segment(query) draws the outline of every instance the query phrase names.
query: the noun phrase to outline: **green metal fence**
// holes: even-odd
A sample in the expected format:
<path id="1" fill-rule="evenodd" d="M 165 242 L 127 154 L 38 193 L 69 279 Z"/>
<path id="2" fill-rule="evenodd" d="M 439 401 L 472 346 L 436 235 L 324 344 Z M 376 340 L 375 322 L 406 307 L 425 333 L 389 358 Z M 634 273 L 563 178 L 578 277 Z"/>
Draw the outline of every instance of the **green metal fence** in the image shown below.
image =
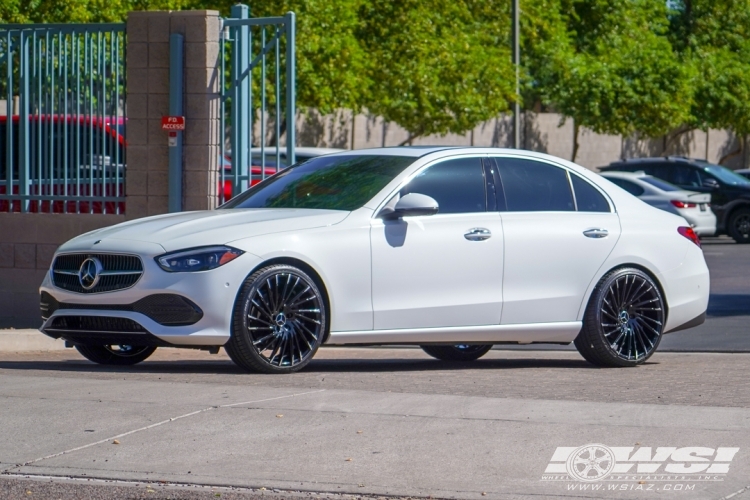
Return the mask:
<path id="1" fill-rule="evenodd" d="M 38 24 L 34 25 L 0 25 L 0 211 L 75 213 L 123 213 L 125 209 L 125 168 L 126 162 L 125 121 L 125 24 Z"/>
<path id="2" fill-rule="evenodd" d="M 229 136 L 222 139 L 221 148 L 222 164 L 220 169 L 221 191 L 221 203 L 241 192 L 251 185 L 295 161 L 295 74 L 295 14 L 290 12 L 281 17 L 249 18 L 249 8 L 244 5 L 234 5 L 229 19 L 224 19 L 221 39 L 222 83 L 222 130 Z M 281 136 L 285 136 L 285 146 L 280 146 Z"/>

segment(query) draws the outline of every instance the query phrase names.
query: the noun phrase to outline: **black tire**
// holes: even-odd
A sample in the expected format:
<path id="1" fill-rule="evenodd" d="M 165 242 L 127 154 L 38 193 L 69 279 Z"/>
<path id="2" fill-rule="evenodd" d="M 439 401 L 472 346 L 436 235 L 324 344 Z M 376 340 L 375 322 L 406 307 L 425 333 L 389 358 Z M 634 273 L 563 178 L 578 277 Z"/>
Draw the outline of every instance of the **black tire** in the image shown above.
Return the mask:
<path id="1" fill-rule="evenodd" d="M 746 244 L 750 242 L 750 208 L 738 208 L 730 214 L 727 224 L 727 233 L 738 243 Z"/>
<path id="2" fill-rule="evenodd" d="M 153 354 L 157 347 L 150 346 L 110 345 L 97 346 L 99 345 L 74 345 L 79 353 L 92 362 L 104 365 L 127 366 L 134 365 L 143 361 Z"/>
<path id="3" fill-rule="evenodd" d="M 633 268 L 620 268 L 610 272 L 602 278 L 592 294 L 585 315 L 582 329 L 574 343 L 579 352 L 588 362 L 601 367 L 630 367 L 642 364 L 656 351 L 661 340 L 666 316 L 664 301 L 660 289 L 651 277 L 643 271 Z"/>
<path id="4" fill-rule="evenodd" d="M 325 299 L 316 281 L 301 269 L 288 265 L 271 265 L 255 272 L 245 280 L 234 307 L 231 336 L 225 347 L 230 358 L 244 371 L 276 374 L 281 373 L 293 373 L 305 367 L 312 359 L 325 337 L 328 327 L 328 318 Z"/>
<path id="5" fill-rule="evenodd" d="M 453 362 L 467 362 L 474 361 L 485 355 L 492 347 L 492 345 L 463 345 L 459 344 L 454 346 L 430 345 L 426 345 L 420 346 L 425 353 L 439 360 Z"/>

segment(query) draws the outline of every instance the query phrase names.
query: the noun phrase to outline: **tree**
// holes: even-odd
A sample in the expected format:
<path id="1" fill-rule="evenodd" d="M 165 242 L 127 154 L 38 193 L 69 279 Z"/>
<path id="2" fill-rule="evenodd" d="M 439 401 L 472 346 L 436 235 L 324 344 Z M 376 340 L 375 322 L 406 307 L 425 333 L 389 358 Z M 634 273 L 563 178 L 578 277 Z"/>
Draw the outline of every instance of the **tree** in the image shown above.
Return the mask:
<path id="1" fill-rule="evenodd" d="M 685 65 L 693 68 L 693 78 L 691 83 L 694 89 L 694 98 L 688 119 L 671 140 L 676 140 L 681 134 L 696 129 L 722 128 L 730 129 L 741 138 L 750 133 L 750 0 L 683 0 L 674 3 L 670 36 Z M 744 141 L 740 140 L 738 149 L 722 157 L 721 162 L 741 153 Z"/>
<path id="2" fill-rule="evenodd" d="M 401 126 L 409 132 L 409 142 L 418 137 L 433 134 L 462 133 L 508 109 L 510 103 L 515 97 L 513 87 L 513 72 L 508 41 L 509 19 L 495 8 L 494 3 L 480 0 L 371 0 L 360 8 L 360 26 L 356 36 L 368 56 L 368 78 L 373 84 L 367 95 L 366 107 L 369 111 Z"/>
<path id="3" fill-rule="evenodd" d="M 692 95 L 689 86 L 689 71 L 684 68 L 676 56 L 667 37 L 668 11 L 665 2 L 658 0 L 626 0 L 614 3 L 607 0 L 560 0 L 561 16 L 567 27 L 567 38 L 557 40 L 555 50 L 545 52 L 544 64 L 536 67 L 534 77 L 546 102 L 574 122 L 574 145 L 572 159 L 577 157 L 579 129 L 584 126 L 598 133 L 629 135 L 637 131 L 651 137 L 663 135 L 687 119 Z"/>

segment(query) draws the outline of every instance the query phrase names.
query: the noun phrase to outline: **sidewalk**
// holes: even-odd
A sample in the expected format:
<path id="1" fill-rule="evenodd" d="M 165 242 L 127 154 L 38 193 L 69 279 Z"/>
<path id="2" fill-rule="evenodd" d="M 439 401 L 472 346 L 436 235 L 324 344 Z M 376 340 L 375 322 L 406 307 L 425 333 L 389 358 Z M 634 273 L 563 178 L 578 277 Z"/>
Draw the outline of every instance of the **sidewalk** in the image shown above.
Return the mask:
<path id="1" fill-rule="evenodd" d="M 48 351 L 65 350 L 64 341 L 52 339 L 35 329 L 0 329 L 0 352 Z"/>

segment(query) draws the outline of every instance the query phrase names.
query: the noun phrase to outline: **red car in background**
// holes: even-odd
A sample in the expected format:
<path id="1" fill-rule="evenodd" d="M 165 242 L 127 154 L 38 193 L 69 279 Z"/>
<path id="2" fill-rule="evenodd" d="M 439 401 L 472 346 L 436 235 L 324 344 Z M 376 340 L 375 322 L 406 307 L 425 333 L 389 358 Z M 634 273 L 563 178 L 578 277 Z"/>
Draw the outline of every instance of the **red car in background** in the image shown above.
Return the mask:
<path id="1" fill-rule="evenodd" d="M 265 179 L 275 174 L 279 171 L 287 167 L 283 160 L 278 165 L 278 170 L 274 155 L 267 154 L 265 162 L 261 162 L 262 157 L 258 154 L 251 155 L 251 181 L 249 185 L 253 186 Z M 230 200 L 232 197 L 233 186 L 231 153 L 227 153 L 221 157 L 221 167 L 224 172 L 223 186 L 221 178 L 219 181 L 218 192 L 220 204 Z M 265 169 L 265 175 L 262 174 Z"/>
<path id="2" fill-rule="evenodd" d="M 87 197 L 125 197 L 125 150 L 127 146 L 124 135 L 125 118 L 105 118 L 75 115 L 30 115 L 29 120 L 28 159 L 29 195 L 44 197 L 64 196 L 82 198 L 77 200 L 30 199 L 27 207 L 28 212 L 61 213 L 125 213 L 125 201 L 102 201 L 86 200 Z M 19 194 L 19 156 L 20 144 L 19 115 L 13 115 L 9 120 L 7 116 L 0 116 L 0 195 Z M 0 212 L 21 212 L 21 200 L 0 199 Z M 9 156 L 9 133 L 11 148 Z"/>

